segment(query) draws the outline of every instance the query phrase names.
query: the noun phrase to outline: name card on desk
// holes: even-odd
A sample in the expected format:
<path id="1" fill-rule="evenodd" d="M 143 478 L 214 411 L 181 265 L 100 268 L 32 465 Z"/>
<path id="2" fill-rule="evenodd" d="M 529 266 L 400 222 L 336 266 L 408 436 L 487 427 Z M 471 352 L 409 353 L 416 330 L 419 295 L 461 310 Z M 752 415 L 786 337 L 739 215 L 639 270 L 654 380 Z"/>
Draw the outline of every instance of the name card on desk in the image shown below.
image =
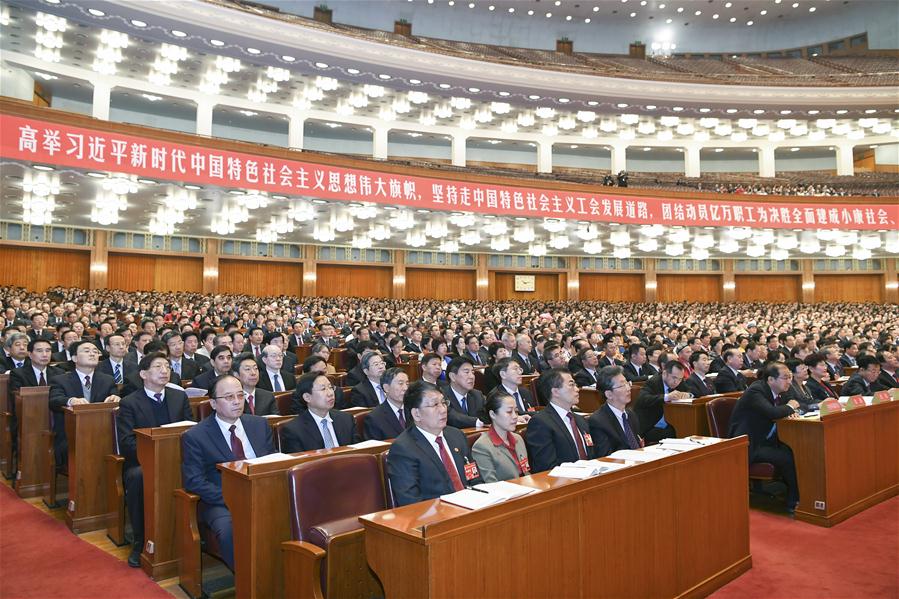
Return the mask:
<path id="1" fill-rule="evenodd" d="M 849 397 L 845 404 L 845 409 L 850 410 L 866 406 L 866 403 L 862 395 L 854 395 Z"/>
<path id="2" fill-rule="evenodd" d="M 819 411 L 821 416 L 825 416 L 831 414 L 838 413 L 844 411 L 838 400 L 834 399 L 829 399 L 818 403 Z"/>
<path id="3" fill-rule="evenodd" d="M 884 390 L 874 393 L 872 403 L 874 404 L 887 403 L 893 400 L 892 399 L 889 391 Z"/>

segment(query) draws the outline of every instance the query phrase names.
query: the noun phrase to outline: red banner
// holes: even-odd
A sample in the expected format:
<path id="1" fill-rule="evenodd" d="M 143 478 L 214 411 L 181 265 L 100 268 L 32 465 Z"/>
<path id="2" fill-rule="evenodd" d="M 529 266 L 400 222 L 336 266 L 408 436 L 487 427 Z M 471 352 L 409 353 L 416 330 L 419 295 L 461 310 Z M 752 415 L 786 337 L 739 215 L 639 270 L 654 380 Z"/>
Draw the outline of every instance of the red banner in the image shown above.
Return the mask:
<path id="1" fill-rule="evenodd" d="M 558 218 L 620 223 L 695 226 L 731 226 L 761 228 L 786 228 L 895 229 L 899 220 L 899 205 L 859 204 L 832 206 L 796 203 L 766 203 L 759 197 L 731 201 L 620 196 L 600 192 L 580 194 L 519 186 L 504 186 L 330 166 L 168 142 L 0 114 L 0 157 L 7 159 L 65 167 L 131 174 L 149 178 L 344 201 L 360 201 L 439 210 L 544 218 Z"/>

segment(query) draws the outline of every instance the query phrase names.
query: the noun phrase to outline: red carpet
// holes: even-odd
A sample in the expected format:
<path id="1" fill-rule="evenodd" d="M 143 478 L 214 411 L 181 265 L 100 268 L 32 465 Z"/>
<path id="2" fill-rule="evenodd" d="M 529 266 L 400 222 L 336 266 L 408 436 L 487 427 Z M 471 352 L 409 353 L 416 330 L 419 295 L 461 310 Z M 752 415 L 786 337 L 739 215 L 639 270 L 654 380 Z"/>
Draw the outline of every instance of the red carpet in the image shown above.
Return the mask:
<path id="1" fill-rule="evenodd" d="M 824 528 L 757 510 L 750 510 L 750 538 L 753 569 L 710 596 L 716 599 L 763 597 L 767 599 L 842 599 L 859 598 L 899 599 L 899 497 L 894 497 L 867 510 L 830 529 Z"/>
<path id="2" fill-rule="evenodd" d="M 4 599 L 44 599 L 51 598 L 94 599 L 102 597 L 114 597 L 122 599 L 172 599 L 170 595 L 152 581 L 140 570 L 129 568 L 126 563 L 82 540 L 68 530 L 65 525 L 18 498 L 8 487 L 0 484 L 0 596 Z"/>

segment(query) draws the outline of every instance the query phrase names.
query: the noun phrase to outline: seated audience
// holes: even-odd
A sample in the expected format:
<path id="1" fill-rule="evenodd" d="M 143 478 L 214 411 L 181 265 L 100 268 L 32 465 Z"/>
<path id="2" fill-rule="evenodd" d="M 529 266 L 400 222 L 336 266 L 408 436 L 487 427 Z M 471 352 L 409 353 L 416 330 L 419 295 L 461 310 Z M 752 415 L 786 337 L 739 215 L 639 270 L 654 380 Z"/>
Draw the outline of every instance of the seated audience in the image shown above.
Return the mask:
<path id="1" fill-rule="evenodd" d="M 448 425 L 457 428 L 467 428 L 483 426 L 483 422 L 479 419 L 484 405 L 484 398 L 480 391 L 474 389 L 475 379 L 473 364 L 467 357 L 455 357 L 449 365 L 446 372 L 449 382 L 443 389 L 444 396 L 448 404 L 448 414 L 447 419 Z"/>
<path id="2" fill-rule="evenodd" d="M 408 376 L 404 371 L 398 368 L 389 368 L 382 374 L 380 384 L 386 397 L 385 401 L 369 413 L 364 420 L 364 435 L 365 439 L 383 440 L 395 438 L 406 429 L 407 425 L 404 410 L 404 396 L 409 384 Z"/>
<path id="3" fill-rule="evenodd" d="M 490 426 L 487 432 L 482 433 L 472 447 L 472 455 L 477 465 L 483 482 L 493 482 L 507 480 L 530 474 L 527 450 L 523 438 L 515 432 L 518 421 L 518 414 L 514 399 L 502 389 L 498 389 L 485 400 L 479 419 Z"/>
<path id="4" fill-rule="evenodd" d="M 711 360 L 707 352 L 703 351 L 698 351 L 691 353 L 689 360 L 692 372 L 684 381 L 684 385 L 688 391 L 695 397 L 702 397 L 708 395 L 714 395 L 716 391 L 711 379 L 707 377 L 711 364 Z"/>
<path id="5" fill-rule="evenodd" d="M 353 416 L 346 412 L 334 409 L 335 401 L 334 387 L 326 375 L 313 372 L 302 376 L 297 384 L 296 393 L 307 409 L 302 410 L 291 420 L 280 426 L 281 449 L 282 453 L 292 453 L 318 449 L 328 449 L 360 442 Z"/>
<path id="6" fill-rule="evenodd" d="M 589 429 L 594 445 L 594 457 L 603 457 L 622 449 L 638 449 L 644 445 L 637 433 L 639 426 L 637 415 L 628 406 L 631 396 L 631 384 L 624 375 L 623 367 L 608 366 L 601 369 L 597 389 L 602 393 L 605 403 L 588 418 Z"/>
<path id="7" fill-rule="evenodd" d="M 244 411 L 252 415 L 260 416 L 279 415 L 277 400 L 272 392 L 257 387 L 260 376 L 257 362 L 251 353 L 247 352 L 239 355 L 233 361 L 234 375 L 240 380 L 246 403 Z"/>
<path id="8" fill-rule="evenodd" d="M 862 355 L 857 358 L 857 365 L 858 369 L 846 382 L 841 389 L 840 395 L 850 397 L 855 395 L 872 396 L 874 392 L 882 390 L 881 386 L 878 383 L 881 368 L 877 358 L 871 355 Z"/>
<path id="9" fill-rule="evenodd" d="M 579 394 L 578 387 L 570 373 L 564 369 L 551 369 L 540 375 L 538 386 L 542 388 L 542 394 L 550 400 L 548 406 L 529 419 L 526 437 L 527 450 L 533 473 L 549 470 L 563 463 L 595 458 L 594 449 L 587 422 L 583 417 L 571 411 L 577 403 Z"/>
<path id="10" fill-rule="evenodd" d="M 670 360 L 664 366 L 661 374 L 651 377 L 643 386 L 638 396 L 633 409 L 638 417 L 640 426 L 639 435 L 643 437 L 647 444 L 653 444 L 664 438 L 672 438 L 677 436 L 674 427 L 665 421 L 664 412 L 664 404 L 673 400 L 688 399 L 691 395 L 683 383 L 684 371 L 682 364 L 676 360 Z"/>

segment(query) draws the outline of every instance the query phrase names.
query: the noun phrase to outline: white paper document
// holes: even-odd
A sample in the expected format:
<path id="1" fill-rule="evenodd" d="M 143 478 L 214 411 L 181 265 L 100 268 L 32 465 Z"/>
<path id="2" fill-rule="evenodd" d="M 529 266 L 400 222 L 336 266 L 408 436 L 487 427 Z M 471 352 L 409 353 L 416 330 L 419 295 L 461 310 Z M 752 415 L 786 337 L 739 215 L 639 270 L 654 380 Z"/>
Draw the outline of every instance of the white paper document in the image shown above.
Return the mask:
<path id="1" fill-rule="evenodd" d="M 465 489 L 449 494 L 443 495 L 439 498 L 443 501 L 470 510 L 475 510 L 490 506 L 504 501 L 503 497 L 497 494 L 477 491 L 470 489 Z"/>
<path id="2" fill-rule="evenodd" d="M 259 457 L 245 460 L 245 463 L 255 465 L 276 462 L 291 459 L 296 457 L 290 454 L 276 452 L 274 453 Z"/>
<path id="3" fill-rule="evenodd" d="M 662 439 L 659 444 L 662 447 L 674 447 L 685 450 L 694 449 L 705 446 L 712 445 L 721 441 L 721 439 L 710 437 L 686 437 L 684 438 L 670 438 Z"/>
<path id="4" fill-rule="evenodd" d="M 580 460 L 573 463 L 564 463 L 554 468 L 549 472 L 549 476 L 563 478 L 584 479 L 624 467 L 624 465 L 593 460 Z"/>
<path id="5" fill-rule="evenodd" d="M 192 426 L 197 424 L 196 422 L 187 420 L 183 420 L 185 421 L 180 421 L 172 423 L 161 425 L 161 428 L 175 427 L 184 426 Z"/>
<path id="6" fill-rule="evenodd" d="M 668 454 L 664 452 L 654 452 L 646 450 L 642 451 L 636 450 L 619 450 L 606 457 L 636 462 L 648 462 L 666 457 Z"/>
<path id="7" fill-rule="evenodd" d="M 474 488 L 484 491 L 492 495 L 501 497 L 505 500 L 507 500 L 526 495 L 538 491 L 535 488 L 505 481 L 499 481 L 490 483 L 482 483 L 474 486 Z"/>
<path id="8" fill-rule="evenodd" d="M 388 446 L 391 444 L 384 441 L 376 440 L 368 440 L 347 446 L 356 449 L 362 449 L 378 447 L 383 446 Z"/>

